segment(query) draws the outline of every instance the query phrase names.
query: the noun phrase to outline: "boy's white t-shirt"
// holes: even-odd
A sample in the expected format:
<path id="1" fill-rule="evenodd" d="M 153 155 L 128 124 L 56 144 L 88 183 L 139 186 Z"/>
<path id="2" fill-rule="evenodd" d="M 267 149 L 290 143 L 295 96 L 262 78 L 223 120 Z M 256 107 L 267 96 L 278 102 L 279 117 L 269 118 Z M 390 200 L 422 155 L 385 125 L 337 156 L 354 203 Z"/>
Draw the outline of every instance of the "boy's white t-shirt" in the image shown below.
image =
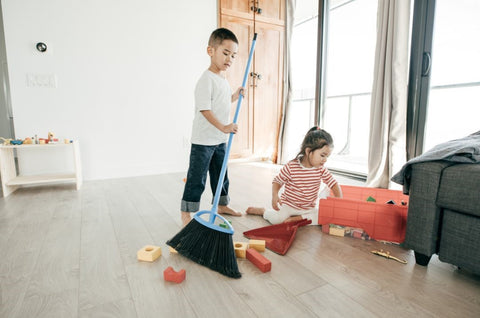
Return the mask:
<path id="1" fill-rule="evenodd" d="M 222 123 L 226 125 L 230 122 L 231 97 L 232 93 L 231 88 L 227 80 L 223 77 L 208 70 L 206 70 L 202 75 L 198 81 L 195 90 L 195 113 L 193 123 L 191 142 L 194 144 L 205 145 L 217 145 L 226 142 L 228 135 L 219 130 L 208 121 L 201 112 L 203 110 L 211 110 L 217 119 Z"/>

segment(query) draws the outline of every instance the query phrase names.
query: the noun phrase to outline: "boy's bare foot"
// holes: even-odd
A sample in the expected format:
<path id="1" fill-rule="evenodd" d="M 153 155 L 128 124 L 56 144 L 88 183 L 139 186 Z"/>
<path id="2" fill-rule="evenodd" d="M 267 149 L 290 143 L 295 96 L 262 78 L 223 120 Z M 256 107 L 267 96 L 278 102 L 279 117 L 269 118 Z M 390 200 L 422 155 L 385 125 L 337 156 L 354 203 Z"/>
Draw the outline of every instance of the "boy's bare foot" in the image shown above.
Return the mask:
<path id="1" fill-rule="evenodd" d="M 191 213 L 189 212 L 183 212 L 182 210 L 181 214 L 181 218 L 183 226 L 184 228 L 191 220 Z"/>
<path id="2" fill-rule="evenodd" d="M 235 216 L 242 216 L 242 213 L 234 211 L 234 210 L 227 206 L 218 205 L 218 213 L 221 214 L 225 214 Z"/>
<path id="3" fill-rule="evenodd" d="M 248 207 L 246 211 L 247 214 L 256 215 L 263 215 L 265 211 L 265 208 L 257 207 Z"/>

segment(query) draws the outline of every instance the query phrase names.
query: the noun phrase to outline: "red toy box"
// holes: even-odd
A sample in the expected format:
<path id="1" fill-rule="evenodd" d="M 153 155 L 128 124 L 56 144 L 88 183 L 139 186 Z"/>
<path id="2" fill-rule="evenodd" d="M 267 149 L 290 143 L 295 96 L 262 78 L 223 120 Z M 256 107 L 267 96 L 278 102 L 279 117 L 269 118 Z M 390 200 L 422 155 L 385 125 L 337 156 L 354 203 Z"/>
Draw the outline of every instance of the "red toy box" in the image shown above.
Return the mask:
<path id="1" fill-rule="evenodd" d="M 408 197 L 400 191 L 384 189 L 352 186 L 341 186 L 343 194 L 343 198 L 328 197 L 327 199 L 321 199 L 319 205 L 318 224 L 323 225 L 333 224 L 354 227 L 363 229 L 370 237 L 376 240 L 381 240 L 399 243 L 403 242 L 405 238 L 405 234 L 408 205 Z M 367 202 L 368 197 L 373 197 L 377 202 Z M 393 200 L 396 204 L 387 204 L 389 200 Z"/>

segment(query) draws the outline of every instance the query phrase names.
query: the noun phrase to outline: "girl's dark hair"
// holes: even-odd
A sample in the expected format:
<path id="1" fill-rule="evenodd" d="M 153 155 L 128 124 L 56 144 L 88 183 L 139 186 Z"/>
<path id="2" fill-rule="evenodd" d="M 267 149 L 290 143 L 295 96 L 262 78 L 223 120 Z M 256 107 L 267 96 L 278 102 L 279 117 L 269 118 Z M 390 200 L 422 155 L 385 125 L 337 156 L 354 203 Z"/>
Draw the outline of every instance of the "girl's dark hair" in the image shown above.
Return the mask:
<path id="1" fill-rule="evenodd" d="M 224 28 L 219 28 L 215 30 L 214 30 L 211 35 L 209 39 L 208 45 L 214 47 L 218 46 L 219 45 L 225 40 L 230 40 L 238 44 L 238 40 L 234 33 L 228 29 Z"/>
<path id="2" fill-rule="evenodd" d="M 318 149 L 322 148 L 327 145 L 333 149 L 333 140 L 330 134 L 316 125 L 309 130 L 305 136 L 301 146 L 300 152 L 297 154 L 296 158 L 298 158 L 306 155 L 306 148 L 310 148 L 312 152 Z"/>

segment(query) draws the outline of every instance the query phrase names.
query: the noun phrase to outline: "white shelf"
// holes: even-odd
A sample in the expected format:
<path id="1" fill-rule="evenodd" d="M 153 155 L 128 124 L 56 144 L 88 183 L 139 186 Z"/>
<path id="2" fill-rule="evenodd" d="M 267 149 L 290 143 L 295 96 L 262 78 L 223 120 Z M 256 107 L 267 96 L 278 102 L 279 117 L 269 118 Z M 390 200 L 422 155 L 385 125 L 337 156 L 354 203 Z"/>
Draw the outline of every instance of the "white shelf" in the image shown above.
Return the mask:
<path id="1" fill-rule="evenodd" d="M 30 185 L 47 183 L 68 182 L 76 182 L 76 175 L 73 173 L 69 174 L 48 174 L 42 175 L 22 176 L 18 176 L 10 180 L 6 184 L 7 186 L 22 185 Z"/>
<path id="2" fill-rule="evenodd" d="M 76 190 L 80 189 L 82 182 L 82 178 L 80 158 L 79 145 L 77 141 L 73 141 L 75 142 L 67 144 L 63 143 L 45 144 L 9 145 L 0 145 L 0 175 L 2 183 L 2 188 L 4 197 L 8 196 L 22 185 L 35 185 L 55 183 L 59 183 L 72 182 L 76 183 Z M 51 174 L 44 174 L 20 176 L 16 174 L 17 168 L 14 151 L 16 149 L 35 149 L 35 151 L 48 151 L 60 147 L 69 147 L 73 153 L 74 167 L 74 171 L 70 172 Z M 21 156 L 20 151 L 16 155 Z"/>

